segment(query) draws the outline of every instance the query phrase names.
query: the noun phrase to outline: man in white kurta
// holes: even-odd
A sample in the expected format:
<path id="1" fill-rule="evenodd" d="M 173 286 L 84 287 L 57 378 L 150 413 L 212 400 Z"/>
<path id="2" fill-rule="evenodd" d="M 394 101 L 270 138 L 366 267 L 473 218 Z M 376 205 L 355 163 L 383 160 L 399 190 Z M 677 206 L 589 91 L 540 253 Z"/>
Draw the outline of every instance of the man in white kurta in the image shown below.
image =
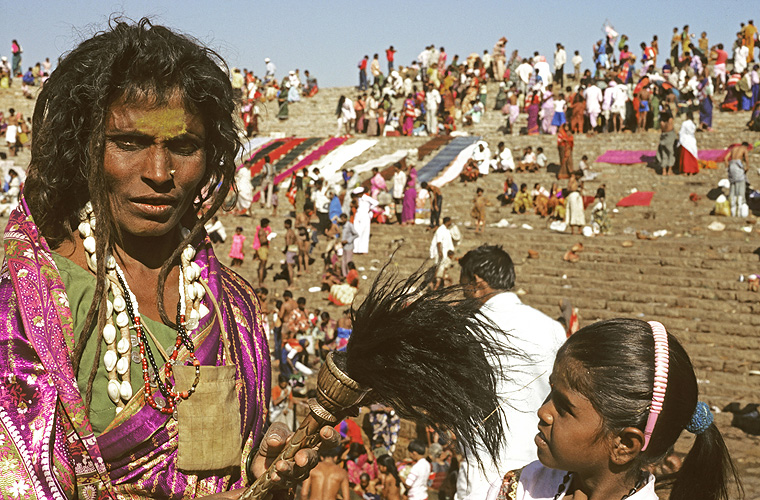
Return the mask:
<path id="1" fill-rule="evenodd" d="M 437 266 L 447 255 L 449 250 L 455 250 L 453 239 L 450 230 L 452 223 L 451 219 L 448 217 L 444 217 L 442 225 L 438 227 L 434 234 L 430 247 L 430 258 L 434 260 Z"/>
<path id="2" fill-rule="evenodd" d="M 378 205 L 378 201 L 364 193 L 359 199 L 357 211 L 354 218 L 353 224 L 358 235 L 354 242 L 353 254 L 367 254 L 369 245 L 370 233 L 372 214 L 372 209 Z"/>
<path id="3" fill-rule="evenodd" d="M 251 206 L 253 199 L 253 191 L 251 171 L 249 165 L 245 164 L 235 173 L 235 183 L 238 191 L 236 207 L 239 212 L 243 213 L 247 213 Z"/>
<path id="4" fill-rule="evenodd" d="M 603 98 L 602 90 L 593 82 L 584 92 L 584 96 L 586 100 L 586 113 L 589 117 L 591 129 L 596 129 L 597 125 L 597 119 L 601 111 L 601 105 Z"/>
<path id="5" fill-rule="evenodd" d="M 561 324 L 539 311 L 522 303 L 518 296 L 510 291 L 514 286 L 514 265 L 508 253 L 497 245 L 483 245 L 465 254 L 460 260 L 461 270 L 460 284 L 465 286 L 465 294 L 482 302 L 481 312 L 500 329 L 496 334 L 507 345 L 523 355 L 520 359 L 508 356 L 493 361 L 494 366 L 509 367 L 508 380 L 497 380 L 497 393 L 502 404 L 505 437 L 497 464 L 491 463 L 482 446 L 464 451 L 467 459 L 461 463 L 457 483 L 457 500 L 481 500 L 486 498 L 491 483 L 500 480 L 507 471 L 520 468 L 537 459 L 535 441 L 538 422 L 537 412 L 550 391 L 549 378 L 557 351 L 567 337 Z M 474 457 L 477 452 L 484 463 L 484 470 L 480 469 Z"/>
<path id="6" fill-rule="evenodd" d="M 472 158 L 476 164 L 479 172 L 482 177 L 489 173 L 491 154 L 490 149 L 485 141 L 479 141 L 472 155 Z"/>

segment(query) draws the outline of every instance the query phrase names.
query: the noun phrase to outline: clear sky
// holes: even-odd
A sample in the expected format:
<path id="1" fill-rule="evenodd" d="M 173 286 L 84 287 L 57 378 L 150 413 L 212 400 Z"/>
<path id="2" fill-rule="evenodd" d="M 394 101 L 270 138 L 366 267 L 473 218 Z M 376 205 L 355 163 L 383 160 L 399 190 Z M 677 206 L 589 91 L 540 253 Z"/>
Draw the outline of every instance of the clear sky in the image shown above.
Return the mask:
<path id="1" fill-rule="evenodd" d="M 580 50 L 585 65 L 590 61 L 593 42 L 602 37 L 602 27 L 607 19 L 618 32 L 628 34 L 632 50 L 639 56 L 638 44 L 658 34 L 662 54 L 668 51 L 673 27 L 689 24 L 691 32 L 707 31 L 711 44 L 722 42 L 730 47 L 740 23 L 751 19 L 760 24 L 760 2 L 756 0 L 546 0 L 522 1 L 470 0 L 466 1 L 440 0 L 423 2 L 410 0 L 363 1 L 359 0 L 271 1 L 249 0 L 122 0 L 0 0 L 0 54 L 10 56 L 11 39 L 18 39 L 24 49 L 23 68 L 49 57 L 53 61 L 88 36 L 105 27 L 110 14 L 123 14 L 135 20 L 147 15 L 157 22 L 194 36 L 221 54 L 231 66 L 253 69 L 256 74 L 264 74 L 264 57 L 271 57 L 281 78 L 290 69 L 309 69 L 322 86 L 357 85 L 356 65 L 364 54 L 380 53 L 381 68 L 386 69 L 384 50 L 391 44 L 397 49 L 397 64 L 407 65 L 427 45 L 445 46 L 450 58 L 455 54 L 465 57 L 472 52 L 490 51 L 498 38 L 506 35 L 508 53 L 515 49 L 525 56 L 538 49 L 551 63 L 555 43 L 562 41 L 571 57 L 574 50 Z"/>

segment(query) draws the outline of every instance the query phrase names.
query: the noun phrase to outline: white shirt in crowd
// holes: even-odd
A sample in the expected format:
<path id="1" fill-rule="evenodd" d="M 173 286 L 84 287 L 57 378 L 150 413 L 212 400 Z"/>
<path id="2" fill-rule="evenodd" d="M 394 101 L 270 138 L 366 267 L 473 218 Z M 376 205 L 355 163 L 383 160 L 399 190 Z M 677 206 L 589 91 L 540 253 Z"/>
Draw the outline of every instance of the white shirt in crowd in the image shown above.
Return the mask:
<path id="1" fill-rule="evenodd" d="M 537 459 L 534 438 L 537 432 L 538 419 L 537 412 L 550 391 L 549 378 L 557 351 L 566 339 L 565 330 L 559 323 L 536 309 L 522 303 L 517 295 L 511 292 L 502 292 L 490 298 L 481 308 L 483 315 L 507 334 L 503 340 L 526 358 L 517 360 L 504 355 L 500 361 L 502 366 L 510 366 L 510 380 L 498 380 L 496 389 L 504 411 L 502 416 L 505 434 L 497 465 L 491 463 L 481 446 L 477 451 L 483 460 L 485 471 L 481 470 L 477 462 L 472 456 L 473 450 L 464 450 L 469 459 L 461 462 L 457 484 L 457 499 L 462 500 L 484 500 L 492 483 L 501 479 L 506 472 L 523 467 Z"/>
<path id="2" fill-rule="evenodd" d="M 562 47 L 555 52 L 554 59 L 554 66 L 555 70 L 563 68 L 567 60 L 566 52 Z"/>
<path id="3" fill-rule="evenodd" d="M 407 176 L 405 172 L 400 170 L 395 172 L 392 179 L 393 183 L 392 197 L 398 199 L 403 198 L 404 194 L 404 190 L 407 180 Z"/>
<path id="4" fill-rule="evenodd" d="M 435 260 L 436 264 L 440 263 L 443 257 L 447 255 L 449 250 L 454 250 L 454 245 L 452 236 L 450 230 L 443 224 L 435 231 L 430 248 L 430 258 Z M 441 243 L 441 255 L 438 254 L 438 243 Z"/>
<path id="5" fill-rule="evenodd" d="M 428 498 L 428 481 L 431 471 L 431 465 L 426 458 L 420 458 L 413 466 L 405 482 L 406 486 L 408 487 L 407 494 L 409 500 L 424 500 Z"/>

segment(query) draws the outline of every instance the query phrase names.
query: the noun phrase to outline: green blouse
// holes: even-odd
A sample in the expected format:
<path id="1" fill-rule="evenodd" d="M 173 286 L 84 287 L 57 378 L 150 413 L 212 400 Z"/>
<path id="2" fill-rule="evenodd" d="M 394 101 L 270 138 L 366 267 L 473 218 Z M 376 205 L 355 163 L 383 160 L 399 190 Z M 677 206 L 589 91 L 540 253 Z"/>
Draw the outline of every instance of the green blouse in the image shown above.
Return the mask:
<path id="1" fill-rule="evenodd" d="M 70 260 L 53 252 L 53 258 L 64 283 L 72 315 L 75 341 L 80 338 L 94 294 L 96 286 L 96 277 Z M 93 430 L 96 436 L 102 433 L 114 419 L 116 406 L 110 399 L 107 393 L 108 375 L 102 358 L 108 348 L 103 340 L 96 377 L 93 383 L 92 400 L 89 416 Z M 77 379 L 77 384 L 84 400 L 89 375 L 94 361 L 96 350 L 95 334 L 93 333 L 84 350 Z M 142 320 L 167 351 L 175 344 L 177 334 L 175 330 L 161 323 L 141 315 Z M 141 365 L 130 361 L 130 381 L 134 395 L 143 389 L 144 383 Z M 160 370 L 165 361 L 148 335 L 148 341 Z M 74 345 L 69 345 L 69 351 L 73 350 Z M 117 342 L 120 337 L 117 328 Z"/>

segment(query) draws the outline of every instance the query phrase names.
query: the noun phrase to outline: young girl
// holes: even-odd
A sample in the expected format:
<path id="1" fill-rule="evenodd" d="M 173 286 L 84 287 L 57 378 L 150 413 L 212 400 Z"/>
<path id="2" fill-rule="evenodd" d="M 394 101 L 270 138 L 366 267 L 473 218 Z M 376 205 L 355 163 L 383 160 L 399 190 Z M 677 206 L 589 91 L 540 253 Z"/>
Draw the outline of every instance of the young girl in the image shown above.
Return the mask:
<path id="1" fill-rule="evenodd" d="M 559 128 L 561 126 L 566 122 L 566 106 L 565 95 L 561 92 L 558 99 L 554 101 L 554 114 L 552 120 L 551 125 Z"/>
<path id="2" fill-rule="evenodd" d="M 246 238 L 243 234 L 243 227 L 237 226 L 234 234 L 233 239 L 229 256 L 232 260 L 230 266 L 230 267 L 234 267 L 242 265 L 244 258 L 244 243 Z"/>
<path id="3" fill-rule="evenodd" d="M 378 468 L 381 474 L 381 496 L 383 500 L 401 500 L 401 494 L 404 487 L 395 464 L 393 457 L 388 453 L 377 458 Z"/>
<path id="4" fill-rule="evenodd" d="M 697 438 L 674 479 L 669 499 L 728 499 L 728 483 L 732 476 L 742 489 L 725 445 L 708 406 L 698 400 L 698 386 L 692 365 L 681 344 L 656 321 L 646 322 L 633 319 L 613 319 L 590 325 L 573 334 L 559 350 L 550 380 L 552 388 L 551 394 L 539 411 L 538 433 L 535 439 L 539 460 L 521 470 L 507 473 L 502 484 L 492 486 L 489 499 L 558 499 L 566 498 L 656 500 L 655 478 L 649 471 L 651 466 L 668 454 L 684 428 L 695 434 Z"/>

